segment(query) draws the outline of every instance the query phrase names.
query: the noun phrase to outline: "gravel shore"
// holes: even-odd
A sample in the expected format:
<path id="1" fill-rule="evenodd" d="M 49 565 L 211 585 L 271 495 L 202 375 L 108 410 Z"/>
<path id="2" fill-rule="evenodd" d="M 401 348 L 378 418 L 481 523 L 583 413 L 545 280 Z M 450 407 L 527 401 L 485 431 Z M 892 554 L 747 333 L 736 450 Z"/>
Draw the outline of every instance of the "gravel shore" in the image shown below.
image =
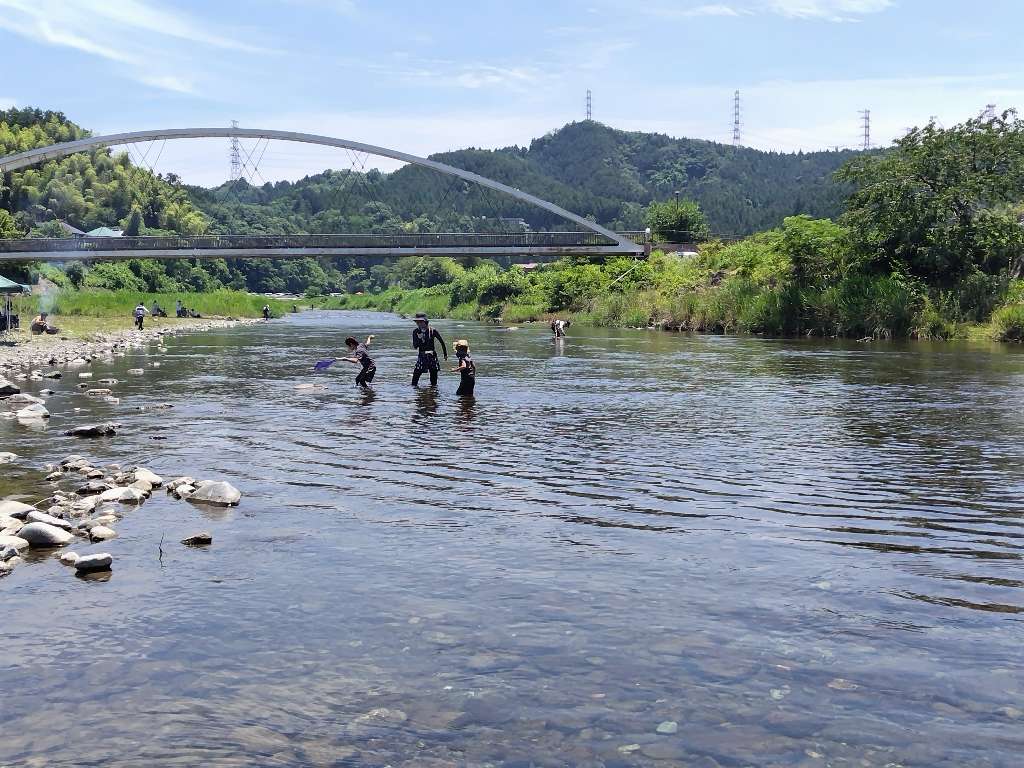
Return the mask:
<path id="1" fill-rule="evenodd" d="M 116 349 L 137 346 L 158 341 L 162 338 L 182 333 L 196 332 L 262 322 L 256 319 L 215 318 L 175 319 L 172 324 L 153 325 L 142 331 L 131 329 L 93 334 L 86 338 L 78 339 L 58 335 L 50 336 L 46 335 L 34 336 L 21 331 L 6 338 L 0 337 L 0 373 L 14 374 L 48 366 L 60 366 L 77 359 L 89 360 L 95 356 L 111 354 Z"/>

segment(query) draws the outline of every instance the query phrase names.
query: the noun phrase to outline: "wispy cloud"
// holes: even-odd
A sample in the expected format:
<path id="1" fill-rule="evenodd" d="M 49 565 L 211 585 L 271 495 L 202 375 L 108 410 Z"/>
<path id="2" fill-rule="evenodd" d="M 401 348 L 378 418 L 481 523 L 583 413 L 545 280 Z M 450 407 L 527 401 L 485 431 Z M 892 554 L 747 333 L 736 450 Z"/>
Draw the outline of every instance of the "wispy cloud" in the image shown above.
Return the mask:
<path id="1" fill-rule="evenodd" d="M 894 6 L 893 0 L 769 0 L 767 7 L 770 11 L 789 18 L 838 22 L 858 21 L 861 16 L 882 12 Z"/>
<path id="2" fill-rule="evenodd" d="M 723 4 L 706 4 L 683 10 L 682 14 L 690 17 L 705 16 L 738 16 L 743 15 L 748 12 Z"/>
<path id="3" fill-rule="evenodd" d="M 0 28 L 39 44 L 70 49 L 123 65 L 119 71 L 121 75 L 157 89 L 179 93 L 195 93 L 198 74 L 192 63 L 196 46 L 253 54 L 270 52 L 265 49 L 219 34 L 207 24 L 178 11 L 171 12 L 139 0 L 78 0 L 72 3 L 61 0 L 0 0 Z"/>

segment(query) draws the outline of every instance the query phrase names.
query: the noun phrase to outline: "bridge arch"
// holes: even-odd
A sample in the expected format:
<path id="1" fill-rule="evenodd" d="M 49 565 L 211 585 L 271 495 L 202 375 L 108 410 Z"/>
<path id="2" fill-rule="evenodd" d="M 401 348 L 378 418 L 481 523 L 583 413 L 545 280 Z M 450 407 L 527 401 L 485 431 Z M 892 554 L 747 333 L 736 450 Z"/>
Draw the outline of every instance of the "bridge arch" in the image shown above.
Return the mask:
<path id="1" fill-rule="evenodd" d="M 80 152 L 112 146 L 161 140 L 200 138 L 239 138 L 268 139 L 311 144 L 352 150 L 432 169 L 444 174 L 461 178 L 546 210 L 579 225 L 589 231 L 610 239 L 628 253 L 641 253 L 643 248 L 627 238 L 544 199 L 472 172 L 430 159 L 387 148 L 355 141 L 314 134 L 270 129 L 244 128 L 176 128 L 131 132 L 91 137 L 34 149 L 0 158 L 0 172 L 12 171 L 52 159 L 56 159 Z"/>

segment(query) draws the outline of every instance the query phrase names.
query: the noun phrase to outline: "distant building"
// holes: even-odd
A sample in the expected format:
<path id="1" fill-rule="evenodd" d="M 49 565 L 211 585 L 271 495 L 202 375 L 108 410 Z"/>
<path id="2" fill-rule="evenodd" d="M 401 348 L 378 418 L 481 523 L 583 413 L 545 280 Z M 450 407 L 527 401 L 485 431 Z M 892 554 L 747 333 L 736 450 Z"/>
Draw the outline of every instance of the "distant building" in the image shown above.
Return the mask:
<path id="1" fill-rule="evenodd" d="M 121 229 L 114 229 L 107 227 L 99 227 L 84 234 L 89 237 L 120 237 L 124 235 Z"/>
<path id="2" fill-rule="evenodd" d="M 70 237 L 79 238 L 85 236 L 86 233 L 64 221 L 57 221 L 66 236 Z"/>
<path id="3" fill-rule="evenodd" d="M 530 230 L 529 224 L 522 217 L 499 217 L 500 224 L 521 230 L 525 232 Z"/>

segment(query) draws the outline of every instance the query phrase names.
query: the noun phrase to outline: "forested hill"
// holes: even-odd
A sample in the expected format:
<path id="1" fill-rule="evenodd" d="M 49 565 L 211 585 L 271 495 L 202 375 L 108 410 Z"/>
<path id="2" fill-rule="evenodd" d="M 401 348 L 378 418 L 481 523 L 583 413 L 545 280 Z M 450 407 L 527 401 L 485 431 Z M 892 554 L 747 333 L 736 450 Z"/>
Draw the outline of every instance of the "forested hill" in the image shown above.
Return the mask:
<path id="1" fill-rule="evenodd" d="M 528 148 L 513 147 L 497 150 L 464 149 L 431 157 L 527 191 L 620 230 L 642 228 L 643 208 L 653 200 L 670 198 L 676 191 L 701 203 L 713 233 L 746 234 L 776 226 L 787 216 L 803 212 L 819 218 L 839 215 L 846 190 L 832 180 L 832 173 L 857 153 L 848 151 L 783 154 L 657 134 L 618 131 L 591 120 L 571 124 L 532 142 Z M 190 188 L 194 201 L 214 219 L 216 228 L 226 231 L 247 227 L 266 233 L 350 231 L 368 229 L 385 231 L 403 225 L 407 230 L 456 229 L 489 229 L 498 217 L 523 218 L 535 229 L 558 227 L 564 223 L 549 213 L 421 168 L 409 166 L 390 174 L 329 171 L 299 180 L 255 187 L 244 184 L 212 190 Z"/>

